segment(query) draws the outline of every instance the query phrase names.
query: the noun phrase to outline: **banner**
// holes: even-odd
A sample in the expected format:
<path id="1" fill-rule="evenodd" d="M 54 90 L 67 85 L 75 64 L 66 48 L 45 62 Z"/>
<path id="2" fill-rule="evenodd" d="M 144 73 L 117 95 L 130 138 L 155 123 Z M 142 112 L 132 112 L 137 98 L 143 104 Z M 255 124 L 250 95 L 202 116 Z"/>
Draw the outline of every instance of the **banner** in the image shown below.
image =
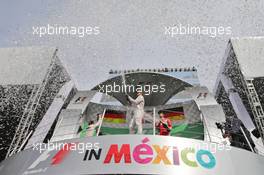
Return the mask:
<path id="1" fill-rule="evenodd" d="M 209 143 L 197 140 L 166 136 L 130 135 L 122 136 L 108 136 L 90 137 L 83 139 L 77 139 L 69 140 L 64 144 L 59 142 L 49 143 L 49 147 L 44 148 L 40 151 L 40 145 L 36 145 L 33 149 L 26 150 L 6 160 L 0 164 L 0 175 L 33 174 L 49 175 L 56 174 L 132 174 L 159 174 L 184 175 L 188 174 L 201 175 L 248 175 L 250 172 L 255 175 L 264 173 L 264 158 L 256 154 L 240 149 L 214 143 Z"/>

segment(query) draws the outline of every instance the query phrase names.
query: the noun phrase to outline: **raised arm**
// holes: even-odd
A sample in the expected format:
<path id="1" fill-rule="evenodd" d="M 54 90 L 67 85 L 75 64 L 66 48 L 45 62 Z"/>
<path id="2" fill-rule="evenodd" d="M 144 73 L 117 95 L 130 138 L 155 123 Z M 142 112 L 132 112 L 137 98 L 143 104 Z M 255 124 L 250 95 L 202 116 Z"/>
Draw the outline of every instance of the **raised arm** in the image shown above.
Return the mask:
<path id="1" fill-rule="evenodd" d="M 137 105 L 141 103 L 142 101 L 143 103 L 143 98 L 140 97 L 140 96 L 135 99 L 131 98 L 133 97 L 128 96 L 129 101 L 134 104 Z"/>
<path id="2" fill-rule="evenodd" d="M 172 125 L 171 120 L 168 119 L 167 124 L 168 122 L 168 128 L 171 129 L 172 129 Z"/>

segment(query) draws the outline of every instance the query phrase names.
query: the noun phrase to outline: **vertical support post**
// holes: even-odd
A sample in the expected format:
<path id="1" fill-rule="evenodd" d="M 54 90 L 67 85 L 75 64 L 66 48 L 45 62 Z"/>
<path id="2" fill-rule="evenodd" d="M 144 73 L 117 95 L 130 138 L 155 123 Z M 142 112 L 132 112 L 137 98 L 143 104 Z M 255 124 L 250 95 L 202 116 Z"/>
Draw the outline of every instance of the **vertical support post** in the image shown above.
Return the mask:
<path id="1" fill-rule="evenodd" d="M 153 135 L 155 135 L 156 129 L 155 123 L 156 124 L 155 114 L 156 110 L 155 112 L 155 106 L 153 109 Z"/>
<path id="2" fill-rule="evenodd" d="M 212 142 L 211 136 L 208 128 L 207 125 L 205 118 L 203 114 L 204 113 L 199 114 L 201 115 L 203 123 L 206 129 L 208 135 L 209 141 L 210 142 Z"/>
<path id="3" fill-rule="evenodd" d="M 245 138 L 252 152 L 255 152 L 251 145 L 251 144 L 248 139 L 242 127 L 240 125 L 240 130 L 242 131 L 243 135 Z"/>
<path id="4" fill-rule="evenodd" d="M 125 96 L 127 93 L 126 86 L 125 73 L 123 73 L 122 76 L 122 83 L 124 87 Z"/>
<path id="5" fill-rule="evenodd" d="M 25 145 L 32 134 L 33 132 L 33 130 L 31 130 L 23 142 L 18 151 L 19 152 L 22 150 Z"/>
<path id="6" fill-rule="evenodd" d="M 100 124 L 99 125 L 96 136 L 98 136 L 100 132 L 101 126 L 103 122 L 104 117 L 105 115 L 106 109 L 104 109 L 103 113 Z"/>

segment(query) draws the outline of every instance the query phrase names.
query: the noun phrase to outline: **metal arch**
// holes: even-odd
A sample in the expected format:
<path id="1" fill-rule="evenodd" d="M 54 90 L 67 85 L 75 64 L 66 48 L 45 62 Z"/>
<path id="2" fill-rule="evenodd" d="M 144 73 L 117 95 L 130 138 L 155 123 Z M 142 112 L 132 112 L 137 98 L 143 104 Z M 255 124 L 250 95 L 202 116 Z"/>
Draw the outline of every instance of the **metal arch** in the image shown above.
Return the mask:
<path id="1" fill-rule="evenodd" d="M 163 82 L 163 84 L 168 85 L 171 87 L 166 89 L 170 91 L 167 94 L 165 93 L 159 96 L 154 96 L 151 94 L 147 96 L 145 96 L 146 106 L 154 106 L 164 104 L 174 95 L 181 91 L 186 87 L 191 87 L 192 85 L 184 81 L 177 78 L 159 73 L 153 72 L 135 72 L 133 73 L 125 74 L 126 82 L 128 84 L 134 84 L 135 86 L 139 83 L 144 83 L 155 82 L 159 83 Z M 100 87 L 107 85 L 113 85 L 113 83 L 117 84 L 121 86 L 123 81 L 122 80 L 122 75 L 118 75 L 101 83 L 95 86 L 92 90 L 96 90 L 101 92 Z M 122 103 L 122 104 L 127 105 L 126 99 L 125 97 L 125 93 L 118 93 L 112 92 L 114 93 L 109 93 L 107 94 L 113 97 Z M 144 77 L 136 80 L 138 81 L 135 82 L 131 82 L 133 78 L 130 77 L 137 77 L 136 76 Z M 157 103 L 157 99 L 161 99 L 159 103 Z M 135 94 L 131 93 L 127 93 L 132 96 Z M 148 78 L 152 77 L 152 81 Z"/>

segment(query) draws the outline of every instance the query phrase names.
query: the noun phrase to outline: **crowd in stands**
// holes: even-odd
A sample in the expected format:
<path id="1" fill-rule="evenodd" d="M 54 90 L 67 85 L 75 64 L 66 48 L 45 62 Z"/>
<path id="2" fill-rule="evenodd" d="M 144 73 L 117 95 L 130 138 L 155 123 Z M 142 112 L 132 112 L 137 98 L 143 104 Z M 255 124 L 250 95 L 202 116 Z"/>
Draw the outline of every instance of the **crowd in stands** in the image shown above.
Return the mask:
<path id="1" fill-rule="evenodd" d="M 259 98 L 262 108 L 264 109 L 264 87 L 263 89 L 264 85 L 264 77 L 258 77 L 260 78 L 255 78 L 253 81 L 254 86 Z"/>
<path id="2" fill-rule="evenodd" d="M 0 161 L 4 159 L 10 144 L 11 143 L 17 127 L 22 116 L 24 110 L 32 92 L 34 85 L 28 85 L 22 84 L 24 85 L 0 85 L 0 145 Z M 30 129 L 34 129 L 38 124 L 42 118 L 60 89 L 66 82 L 70 80 L 69 76 L 65 72 L 63 67 L 56 63 L 53 67 L 42 95 L 35 113 L 33 122 Z"/>
<path id="3" fill-rule="evenodd" d="M 231 55 L 227 60 L 225 67 L 224 74 L 228 77 L 229 77 L 232 82 L 236 92 L 238 93 L 244 105 L 247 110 L 253 121 L 254 123 L 254 118 L 253 114 L 249 101 L 247 97 L 247 92 L 245 88 L 245 81 L 239 67 L 239 65 L 234 55 Z"/>

